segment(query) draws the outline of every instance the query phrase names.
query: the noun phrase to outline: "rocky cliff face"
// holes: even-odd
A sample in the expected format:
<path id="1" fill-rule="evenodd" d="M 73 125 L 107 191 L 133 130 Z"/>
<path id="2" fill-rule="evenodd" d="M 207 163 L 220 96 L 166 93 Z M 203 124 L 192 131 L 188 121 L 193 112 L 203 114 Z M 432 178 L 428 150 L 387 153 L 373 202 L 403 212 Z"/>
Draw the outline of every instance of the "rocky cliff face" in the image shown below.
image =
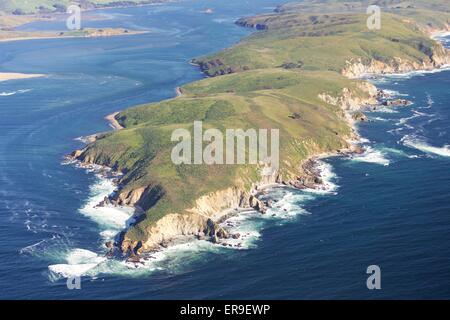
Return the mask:
<path id="1" fill-rule="evenodd" d="M 256 208 L 260 203 L 254 200 L 252 196 L 242 188 L 232 187 L 231 188 L 208 194 L 197 199 L 196 204 L 193 208 L 188 209 L 185 213 L 173 213 L 166 215 L 155 223 L 146 228 L 145 233 L 145 237 L 140 241 L 133 241 L 126 232 L 123 237 L 121 245 L 122 252 L 132 251 L 138 254 L 155 249 L 177 237 L 193 235 L 202 238 L 207 238 L 214 242 L 219 238 L 225 238 L 229 236 L 227 232 L 217 225 L 228 217 L 237 208 L 254 206 Z"/>
<path id="2" fill-rule="evenodd" d="M 397 57 L 389 61 L 383 61 L 372 59 L 369 61 L 364 61 L 360 58 L 347 61 L 347 65 L 342 71 L 343 75 L 349 78 L 359 78 L 368 74 L 380 74 L 403 73 L 420 70 L 431 70 L 445 66 L 450 64 L 450 51 L 443 47 L 442 45 L 438 44 L 427 53 L 429 59 L 421 62 L 401 59 Z"/>
<path id="3" fill-rule="evenodd" d="M 319 97 L 322 100 L 327 103 L 335 106 L 339 106 L 343 110 L 349 112 L 359 111 L 362 106 L 369 105 L 377 103 L 377 99 L 376 99 L 378 91 L 375 86 L 368 82 L 362 82 L 357 85 L 361 90 L 363 92 L 367 94 L 367 96 L 363 97 L 356 95 L 350 90 L 347 88 L 343 88 L 342 92 L 339 96 L 335 97 L 325 93 L 320 94 Z"/>
<path id="4" fill-rule="evenodd" d="M 360 96 L 355 94 L 347 88 L 343 88 L 342 92 L 339 96 L 335 97 L 325 93 L 319 94 L 320 99 L 329 104 L 340 107 L 343 111 L 343 115 L 352 128 L 352 132 L 351 136 L 347 137 L 347 141 L 353 141 L 359 139 L 355 129 L 353 129 L 355 121 L 365 121 L 366 117 L 361 110 L 365 106 L 377 104 L 378 100 L 379 91 L 373 84 L 363 81 L 358 84 L 358 88 L 366 95 Z M 355 152 L 357 147 L 352 144 L 353 143 L 348 142 L 348 147 L 350 151 Z"/>

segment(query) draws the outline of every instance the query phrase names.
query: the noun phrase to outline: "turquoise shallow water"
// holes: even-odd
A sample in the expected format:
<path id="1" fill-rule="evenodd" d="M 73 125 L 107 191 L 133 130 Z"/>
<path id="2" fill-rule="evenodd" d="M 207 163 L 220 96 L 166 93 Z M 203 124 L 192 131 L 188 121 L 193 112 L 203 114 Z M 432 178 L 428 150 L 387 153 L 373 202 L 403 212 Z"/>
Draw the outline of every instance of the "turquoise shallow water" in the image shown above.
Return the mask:
<path id="1" fill-rule="evenodd" d="M 1 298 L 54 299 L 80 298 L 84 299 L 127 298 L 143 299 L 264 298 L 282 299 L 306 298 L 450 298 L 450 281 L 448 236 L 450 228 L 450 159 L 445 145 L 450 143 L 450 95 L 449 91 L 450 71 L 377 81 L 379 86 L 407 95 L 415 104 L 408 108 L 368 114 L 373 122 L 361 125 L 359 131 L 369 140 L 364 143 L 370 152 L 358 159 L 328 159 L 323 169 L 335 189 L 325 194 L 278 193 L 282 206 L 273 218 L 248 215 L 232 223 L 249 235 L 244 250 L 225 249 L 202 243 L 180 246 L 167 252 L 150 267 L 143 270 L 131 270 L 118 263 L 102 263 L 87 276 L 82 277 L 82 290 L 67 290 L 65 281 L 48 271 L 50 265 L 73 263 L 79 265 L 94 261 L 93 253 L 103 253 L 104 232 L 115 228 L 120 215 L 110 221 L 94 216 L 85 206 L 112 187 L 94 175 L 73 167 L 61 165 L 63 155 L 83 145 L 74 138 L 108 129 L 104 115 L 137 104 L 172 97 L 176 86 L 203 77 L 198 69 L 187 63 L 191 58 L 228 47 L 250 32 L 233 24 L 238 17 L 272 10 L 281 1 L 269 0 L 244 2 L 234 0 L 225 2 L 189 1 L 159 6 L 105 10 L 99 11 L 106 21 L 88 21 L 86 26 L 113 26 L 151 30 L 147 35 L 94 39 L 39 40 L 0 44 L 0 71 L 45 73 L 49 77 L 0 83 L 0 274 Z M 366 289 L 366 267 L 373 264 L 380 265 L 382 272 L 382 290 L 374 292 Z M 62 22 L 28 24 L 25 29 L 60 29 Z M 207 7 L 215 7 L 215 14 L 209 15 L 201 12 Z"/>

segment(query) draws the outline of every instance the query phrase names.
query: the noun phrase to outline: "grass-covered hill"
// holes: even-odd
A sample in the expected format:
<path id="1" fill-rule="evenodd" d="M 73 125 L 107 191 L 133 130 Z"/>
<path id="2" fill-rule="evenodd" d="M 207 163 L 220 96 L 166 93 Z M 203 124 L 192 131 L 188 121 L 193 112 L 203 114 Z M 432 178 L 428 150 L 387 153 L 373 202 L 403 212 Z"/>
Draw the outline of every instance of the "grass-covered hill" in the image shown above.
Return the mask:
<path id="1" fill-rule="evenodd" d="M 164 0 L 74 0 L 76 1 L 68 0 L 0 0 L 0 11 L 17 15 L 40 13 L 59 12 L 65 12 L 67 7 L 72 4 L 78 4 L 84 8 L 93 8 L 109 6 L 131 5 L 136 4 L 148 4 L 152 3 L 165 2 Z"/>
<path id="2" fill-rule="evenodd" d="M 258 167 L 250 165 L 175 165 L 171 162 L 170 153 L 174 145 L 170 140 L 171 132 L 178 128 L 186 128 L 192 131 L 193 122 L 197 120 L 203 121 L 204 131 L 208 128 L 217 128 L 223 131 L 227 128 L 275 128 L 280 130 L 282 172 L 285 178 L 294 179 L 299 173 L 299 163 L 314 154 L 348 147 L 345 140 L 351 133 L 350 128 L 345 120 L 339 107 L 328 105 L 318 98 L 319 94 L 326 92 L 333 96 L 339 96 L 344 87 L 351 88 L 358 96 L 367 97 L 366 93 L 357 88 L 358 81 L 351 81 L 343 78 L 337 74 L 328 72 L 313 72 L 273 68 L 251 71 L 207 79 L 187 85 L 182 88 L 184 96 L 150 105 L 144 105 L 121 112 L 116 118 L 125 129 L 110 134 L 87 148 L 83 155 L 83 159 L 91 162 L 109 165 L 126 173 L 123 179 L 125 185 L 122 194 L 127 194 L 146 185 L 158 190 L 158 203 L 146 203 L 147 199 L 143 199 L 140 205 L 149 210 L 145 224 L 153 222 L 168 212 L 181 212 L 194 206 L 196 199 L 205 194 L 233 186 L 250 188 L 251 183 L 259 180 Z"/>
<path id="3" fill-rule="evenodd" d="M 238 23 L 245 26 L 258 26 L 261 30 L 232 47 L 212 55 L 194 60 L 211 77 L 181 87 L 182 96 L 173 99 L 135 107 L 119 113 L 116 118 L 124 129 L 106 134 L 77 154 L 79 160 L 110 166 L 124 173 L 118 198 L 119 203 L 138 204 L 146 211 L 137 224 L 129 229 L 124 236 L 125 241 L 133 244 L 142 243 L 144 250 L 152 248 L 145 245 L 152 234 L 159 232 L 155 226 L 160 219 L 171 212 L 183 216 L 192 215 L 200 197 L 233 187 L 248 191 L 251 184 L 260 181 L 259 166 L 253 165 L 174 165 L 169 156 L 175 143 L 170 141 L 172 130 L 179 128 L 192 129 L 194 120 L 202 120 L 205 128 L 217 128 L 223 131 L 227 128 L 275 128 L 280 130 L 280 179 L 286 182 L 302 176 L 301 163 L 311 156 L 348 147 L 347 140 L 353 132 L 342 108 L 344 102 L 362 103 L 370 100 L 370 93 L 360 80 L 350 80 L 341 74 L 347 62 L 353 59 L 364 61 L 378 61 L 388 64 L 398 63 L 398 58 L 421 65 L 432 62 L 437 51 L 442 55 L 442 49 L 423 32 L 423 25 L 438 23 L 443 27 L 448 20 L 448 14 L 432 11 L 445 1 L 433 1 L 437 7 L 428 8 L 427 2 L 418 1 L 422 6 L 403 12 L 383 13 L 382 29 L 378 31 L 367 30 L 365 12 L 341 11 L 342 1 L 304 1 L 298 10 L 294 4 L 280 7 L 272 14 L 241 19 Z M 316 13 L 318 6 L 337 9 L 338 13 Z M 323 94 L 332 97 L 344 97 L 338 103 L 319 98 Z"/>

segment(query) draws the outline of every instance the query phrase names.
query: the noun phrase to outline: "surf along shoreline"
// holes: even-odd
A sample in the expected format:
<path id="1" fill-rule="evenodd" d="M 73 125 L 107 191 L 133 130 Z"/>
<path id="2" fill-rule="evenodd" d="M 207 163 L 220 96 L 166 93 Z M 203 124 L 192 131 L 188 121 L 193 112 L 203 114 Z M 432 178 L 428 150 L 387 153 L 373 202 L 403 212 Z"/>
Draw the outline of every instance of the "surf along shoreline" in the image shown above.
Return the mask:
<path id="1" fill-rule="evenodd" d="M 309 173 L 311 179 L 304 185 L 293 186 L 298 189 L 321 190 L 326 191 L 327 188 L 322 179 L 321 173 L 318 167 L 321 165 L 320 160 L 336 156 L 346 156 L 354 154 L 359 154 L 364 152 L 360 146 L 362 141 L 357 131 L 356 122 L 346 110 L 343 111 L 347 113 L 347 119 L 349 124 L 354 131 L 354 135 L 349 144 L 353 147 L 348 149 L 330 153 L 314 155 L 308 158 L 303 165 L 306 173 Z M 259 185 L 255 191 L 257 196 L 266 195 L 269 190 L 276 187 L 289 188 L 288 186 L 281 184 L 269 184 L 265 185 Z M 377 89 L 377 93 L 372 97 L 378 101 L 374 104 L 378 104 L 387 101 L 391 101 L 391 97 L 381 90 Z M 118 112 L 116 112 L 106 117 L 106 118 L 115 130 L 119 130 L 123 128 L 120 124 L 117 126 L 118 122 L 116 118 Z M 224 218 L 223 222 L 232 217 L 237 215 L 242 211 L 230 209 L 228 209 L 226 214 L 223 214 Z M 138 256 L 133 255 L 127 259 L 129 262 L 137 265 L 143 263 Z M 436 70 L 443 69 L 440 67 L 433 69 L 426 68 L 405 71 L 404 73 Z M 109 250 L 108 255 L 114 256 L 114 247 L 111 247 L 111 243 L 107 243 L 106 246 Z M 77 161 L 77 152 L 74 152 L 67 158 L 73 161 Z M 272 206 L 268 201 L 261 201 L 263 208 L 266 208 Z M 170 240 L 166 243 L 162 244 L 160 250 L 164 250 L 166 247 L 171 245 Z M 374 75 L 389 75 L 382 70 L 381 69 L 379 73 L 371 73 Z M 362 110 L 366 105 L 360 105 L 358 109 Z M 365 76 L 367 74 L 360 74 L 359 77 Z M 437 33 L 431 36 L 435 37 Z M 178 96 L 179 90 L 176 91 Z"/>

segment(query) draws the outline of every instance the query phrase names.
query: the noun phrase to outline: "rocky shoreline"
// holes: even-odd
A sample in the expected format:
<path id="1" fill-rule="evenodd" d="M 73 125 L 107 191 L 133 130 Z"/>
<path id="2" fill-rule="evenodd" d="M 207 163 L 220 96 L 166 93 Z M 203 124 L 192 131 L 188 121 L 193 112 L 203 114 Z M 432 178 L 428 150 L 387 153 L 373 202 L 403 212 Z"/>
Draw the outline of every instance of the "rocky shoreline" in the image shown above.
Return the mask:
<path id="1" fill-rule="evenodd" d="M 354 131 L 354 135 L 349 143 L 349 148 L 337 150 L 333 153 L 312 156 L 301 164 L 300 175 L 294 180 L 284 181 L 278 176 L 272 181 L 266 183 L 254 184 L 249 192 L 242 190 L 234 190 L 232 197 L 235 206 L 217 213 L 212 217 L 198 215 L 196 219 L 189 219 L 185 217 L 181 221 L 177 215 L 169 215 L 167 223 L 176 225 L 181 223 L 186 225 L 177 227 L 178 236 L 172 234 L 172 238 L 165 235 L 156 239 L 152 248 L 144 248 L 142 243 L 132 243 L 124 239 L 124 232 L 120 233 L 114 242 L 110 241 L 105 243 L 106 257 L 124 259 L 128 262 L 138 265 L 143 264 L 142 260 L 150 259 L 151 254 L 166 248 L 173 243 L 179 241 L 179 237 L 192 235 L 196 240 L 206 240 L 216 244 L 227 246 L 222 241 L 230 238 L 239 239 L 241 235 L 237 233 L 231 233 L 218 224 L 226 222 L 229 218 L 239 214 L 241 210 L 255 210 L 265 215 L 268 209 L 277 204 L 267 193 L 267 188 L 276 187 L 293 188 L 299 190 L 311 189 L 316 190 L 323 190 L 325 186 L 318 168 L 318 160 L 334 156 L 349 156 L 366 152 L 359 144 L 360 139 L 355 130 L 355 124 L 351 120 L 351 125 Z M 131 206 L 137 211 L 136 220 L 145 211 L 139 204 L 145 196 L 147 190 L 136 190 L 125 197 L 121 196 L 120 189 L 120 177 L 122 173 L 114 171 L 114 168 L 95 165 L 90 161 L 82 158 L 82 150 L 78 150 L 67 156 L 67 160 L 82 168 L 94 170 L 98 173 L 103 173 L 105 178 L 112 178 L 119 190 L 106 198 L 97 206 Z M 363 114 L 361 110 L 367 107 L 375 109 L 377 105 L 396 106 L 408 104 L 402 100 L 396 99 L 382 90 L 378 90 L 370 104 L 361 104 L 355 112 L 354 107 L 348 117 L 354 117 L 357 111 Z M 262 196 L 269 199 L 261 200 Z M 162 229 L 168 226 L 160 226 Z M 162 221 L 162 225 L 167 221 Z"/>
<path id="2" fill-rule="evenodd" d="M 268 195 L 267 188 L 276 187 L 293 188 L 299 190 L 311 189 L 324 191 L 325 187 L 318 165 L 319 160 L 333 156 L 346 156 L 363 153 L 364 149 L 354 142 L 358 137 L 355 132 L 353 141 L 349 141 L 349 148 L 338 150 L 334 153 L 312 156 L 301 164 L 300 169 L 301 174 L 295 180 L 283 181 L 281 177 L 277 176 L 269 182 L 254 184 L 249 192 L 242 190 L 233 190 L 230 195 L 225 193 L 222 197 L 232 199 L 233 206 L 226 210 L 222 210 L 211 216 L 203 215 L 198 215 L 193 220 L 186 217 L 180 221 L 178 215 L 169 215 L 168 224 L 185 224 L 179 228 L 178 236 L 185 236 L 193 235 L 196 240 L 207 240 L 220 245 L 227 245 L 221 241 L 231 238 L 238 239 L 242 236 L 238 233 L 231 233 L 218 225 L 225 222 L 230 218 L 238 214 L 243 210 L 255 210 L 265 215 L 268 209 L 277 203 Z M 123 238 L 125 232 L 121 232 L 114 242 L 109 241 L 105 243 L 107 258 L 119 258 L 137 264 L 141 263 L 140 259 L 146 257 L 150 254 L 163 249 L 171 245 L 172 241 L 177 241 L 177 235 L 172 234 L 172 238 L 164 234 L 162 237 L 155 239 L 154 246 L 150 248 L 143 248 L 142 243 L 132 243 Z M 97 206 L 132 206 L 138 212 L 137 217 L 145 211 L 140 207 L 140 203 L 146 194 L 146 190 L 136 190 L 124 197 L 120 192 L 115 192 L 100 202 Z M 83 159 L 83 150 L 77 150 L 67 157 L 67 161 L 76 163 L 78 167 L 109 173 L 103 177 L 112 178 L 120 191 L 120 172 L 115 172 L 114 168 L 110 168 L 93 164 L 91 159 Z M 391 101 L 388 94 L 378 89 L 376 97 L 383 97 L 384 101 Z M 203 202 L 200 198 L 198 202 Z"/>
<path id="3" fill-rule="evenodd" d="M 355 121 L 367 121 L 363 112 L 365 108 L 374 108 L 378 105 L 383 105 L 389 107 L 406 107 L 412 103 L 407 100 L 394 98 L 386 92 L 379 90 L 368 82 L 362 82 L 360 89 L 370 94 L 368 99 L 362 99 L 354 96 L 350 90 L 345 88 L 339 96 L 331 96 L 324 93 L 318 96 L 324 101 L 341 108 L 353 132 L 347 140 L 348 144 L 347 148 L 339 149 L 324 155 L 314 155 L 299 165 L 299 174 L 295 179 L 286 181 L 277 173 L 265 181 L 254 184 L 250 190 L 234 187 L 209 194 L 197 199 L 196 206 L 188 210 L 191 214 L 168 214 L 157 221 L 147 230 L 148 234 L 145 243 L 125 238 L 125 231 L 119 235 L 114 244 L 110 243 L 105 244 L 111 257 L 118 256 L 118 252 L 130 262 L 141 263 L 139 258 L 157 250 L 163 249 L 179 236 L 193 236 L 198 239 L 210 241 L 221 245 L 221 239 L 232 237 L 239 239 L 240 234 L 231 234 L 224 228 L 218 225 L 230 217 L 239 213 L 239 209 L 245 208 L 255 210 L 265 215 L 268 209 L 275 204 L 270 200 L 261 200 L 260 196 L 265 194 L 267 186 L 274 185 L 299 189 L 324 189 L 324 184 L 317 166 L 317 160 L 325 157 L 358 154 L 365 152 L 358 144 L 359 137 L 355 127 Z M 360 78 L 369 74 L 387 75 L 385 74 L 438 69 L 450 63 L 450 56 L 446 49 L 438 49 L 436 54 L 430 55 L 430 61 L 422 64 L 417 64 L 406 61 L 395 60 L 388 63 L 377 61 L 365 61 L 359 60 L 349 61 L 342 74 L 348 78 Z M 103 201 L 102 205 L 114 205 L 140 207 L 149 191 L 147 187 L 125 193 L 117 192 Z M 86 165 L 93 164 L 95 160 L 85 156 L 82 149 L 71 153 L 70 159 L 79 161 Z M 200 66 L 201 70 L 206 73 L 210 66 Z M 214 61 L 214 65 L 220 65 L 221 61 Z M 230 70 L 231 74 L 236 70 Z M 120 189 L 120 178 L 118 184 Z"/>

